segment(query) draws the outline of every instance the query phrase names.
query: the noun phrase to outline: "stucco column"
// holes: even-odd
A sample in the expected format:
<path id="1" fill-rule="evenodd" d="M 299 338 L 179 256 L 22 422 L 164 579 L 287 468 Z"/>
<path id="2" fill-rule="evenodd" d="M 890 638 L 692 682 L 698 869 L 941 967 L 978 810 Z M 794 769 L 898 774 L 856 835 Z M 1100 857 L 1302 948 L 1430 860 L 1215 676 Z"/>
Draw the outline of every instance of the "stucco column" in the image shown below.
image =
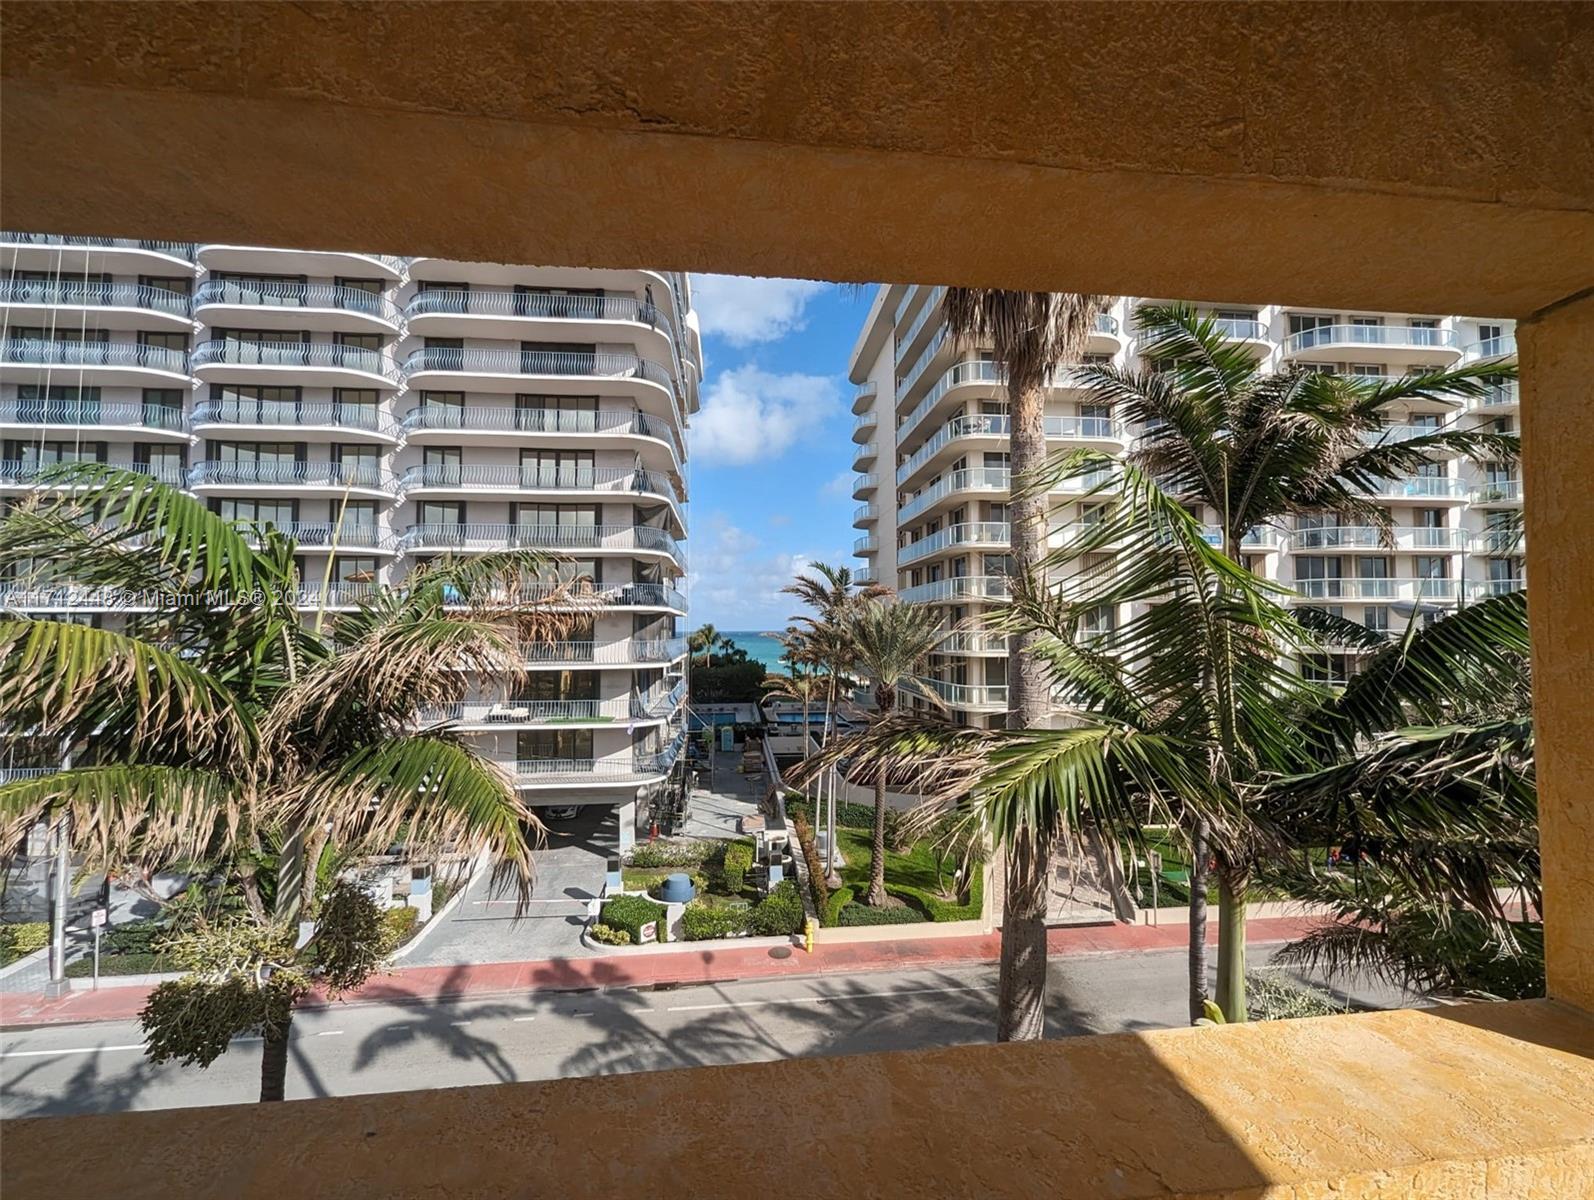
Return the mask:
<path id="1" fill-rule="evenodd" d="M 1526 516 L 1528 592 L 1533 651 L 1534 701 L 1549 995 L 1594 1012 L 1594 292 L 1518 325 Z"/>
<path id="2" fill-rule="evenodd" d="M 629 853 L 634 847 L 636 839 L 637 803 L 634 798 L 616 805 L 618 832 L 618 848 L 622 855 Z"/>

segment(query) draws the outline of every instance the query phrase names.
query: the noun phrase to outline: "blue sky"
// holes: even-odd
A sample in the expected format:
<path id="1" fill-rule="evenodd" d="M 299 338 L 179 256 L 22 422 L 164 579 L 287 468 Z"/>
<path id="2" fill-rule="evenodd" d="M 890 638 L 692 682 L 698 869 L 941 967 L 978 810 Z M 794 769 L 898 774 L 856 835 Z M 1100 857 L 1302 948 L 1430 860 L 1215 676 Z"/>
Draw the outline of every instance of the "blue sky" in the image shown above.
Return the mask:
<path id="1" fill-rule="evenodd" d="M 779 590 L 806 564 L 815 560 L 854 566 L 852 515 L 852 386 L 846 379 L 847 359 L 873 295 L 809 281 L 695 275 L 692 281 L 707 362 L 700 412 L 692 419 L 690 433 L 689 628 L 710 622 L 722 630 L 780 630 L 798 606 Z"/>

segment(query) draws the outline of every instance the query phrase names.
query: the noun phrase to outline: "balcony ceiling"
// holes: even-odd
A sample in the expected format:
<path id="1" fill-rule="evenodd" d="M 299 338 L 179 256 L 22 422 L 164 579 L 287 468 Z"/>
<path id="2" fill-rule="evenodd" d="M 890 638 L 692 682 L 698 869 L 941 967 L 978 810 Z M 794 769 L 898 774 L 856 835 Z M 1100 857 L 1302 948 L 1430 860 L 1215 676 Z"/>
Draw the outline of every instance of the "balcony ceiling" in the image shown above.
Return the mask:
<path id="1" fill-rule="evenodd" d="M 1524 316 L 1588 288 L 1594 253 L 1594 8 L 1578 4 L 1319 6 L 1260 4 L 951 7 L 902 3 L 835 5 L 235 5 L 12 2 L 4 7 L 2 206 L 14 228 L 282 245 L 343 245 L 460 259 L 728 271 L 855 280 L 914 279 L 1019 287 Z M 395 170 L 447 199 L 420 203 L 427 190 L 392 186 Z"/>

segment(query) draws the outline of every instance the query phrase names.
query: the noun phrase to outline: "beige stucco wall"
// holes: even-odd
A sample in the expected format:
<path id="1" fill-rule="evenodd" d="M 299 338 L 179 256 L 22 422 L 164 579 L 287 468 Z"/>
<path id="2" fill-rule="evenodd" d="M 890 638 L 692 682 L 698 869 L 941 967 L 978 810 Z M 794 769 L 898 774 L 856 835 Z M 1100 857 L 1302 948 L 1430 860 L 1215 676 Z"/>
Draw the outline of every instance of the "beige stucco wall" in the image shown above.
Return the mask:
<path id="1" fill-rule="evenodd" d="M 12 3 L 4 5 L 3 205 L 10 227 L 231 241 L 292 245 L 331 244 L 458 258 L 723 270 L 861 280 L 914 280 L 1522 316 L 1587 285 L 1594 234 L 1594 7 L 1579 4 L 1195 5 L 683 4 L 229 5 L 223 22 L 212 4 Z"/>

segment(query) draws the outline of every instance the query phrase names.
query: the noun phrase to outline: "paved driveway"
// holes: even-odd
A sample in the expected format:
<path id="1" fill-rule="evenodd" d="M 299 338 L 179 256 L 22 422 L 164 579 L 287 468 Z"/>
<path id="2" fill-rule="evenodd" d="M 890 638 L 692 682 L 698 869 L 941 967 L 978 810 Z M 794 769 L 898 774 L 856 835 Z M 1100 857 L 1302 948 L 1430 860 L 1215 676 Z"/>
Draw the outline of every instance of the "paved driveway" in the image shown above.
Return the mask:
<path id="1" fill-rule="evenodd" d="M 491 891 L 490 873 L 480 878 L 441 924 L 427 932 L 421 944 L 403 960 L 405 965 L 440 965 L 582 956 L 589 955 L 578 939 L 588 911 L 588 902 L 601 892 L 608 857 L 617 843 L 616 815 L 611 804 L 587 805 L 574 820 L 549 821 L 546 847 L 534 852 L 536 871 L 532 902 L 526 914 L 516 920 L 514 896 Z"/>

